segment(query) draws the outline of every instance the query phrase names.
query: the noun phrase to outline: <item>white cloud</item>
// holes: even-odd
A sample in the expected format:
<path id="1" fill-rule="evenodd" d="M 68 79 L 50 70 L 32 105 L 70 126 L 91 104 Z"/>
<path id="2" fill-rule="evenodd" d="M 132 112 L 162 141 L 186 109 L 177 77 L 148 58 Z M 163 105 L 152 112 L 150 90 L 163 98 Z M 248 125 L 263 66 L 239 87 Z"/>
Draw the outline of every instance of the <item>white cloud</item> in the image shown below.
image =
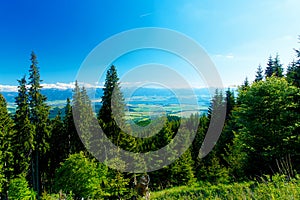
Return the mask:
<path id="1" fill-rule="evenodd" d="M 16 92 L 18 90 L 17 86 L 5 85 L 0 85 L 0 92 Z"/>
<path id="2" fill-rule="evenodd" d="M 65 83 L 58 82 L 56 83 L 50 83 L 52 84 L 44 83 L 40 85 L 44 88 L 42 89 L 56 89 L 61 90 L 74 89 L 75 85 L 75 82 Z M 8 85 L 0 85 L 0 92 L 17 92 L 18 90 L 18 86 Z M 93 84 L 85 83 L 78 83 L 81 88 L 83 86 L 88 89 L 95 88 L 103 88 L 103 83 L 99 84 L 97 83 Z M 28 85 L 27 87 L 29 87 Z"/>
<path id="3" fill-rule="evenodd" d="M 148 12 L 150 13 L 145 13 L 140 15 L 139 17 L 141 18 L 146 17 L 152 15 L 152 12 Z"/>
<path id="4" fill-rule="evenodd" d="M 74 82 L 68 83 L 62 83 L 58 82 L 54 84 L 50 84 L 44 83 L 40 85 L 45 89 L 57 89 L 61 90 L 72 89 L 75 87 L 75 83 Z"/>
<path id="5" fill-rule="evenodd" d="M 222 54 L 212 55 L 213 58 L 228 59 L 234 59 L 235 58 L 233 54 L 231 53 L 223 55 Z"/>

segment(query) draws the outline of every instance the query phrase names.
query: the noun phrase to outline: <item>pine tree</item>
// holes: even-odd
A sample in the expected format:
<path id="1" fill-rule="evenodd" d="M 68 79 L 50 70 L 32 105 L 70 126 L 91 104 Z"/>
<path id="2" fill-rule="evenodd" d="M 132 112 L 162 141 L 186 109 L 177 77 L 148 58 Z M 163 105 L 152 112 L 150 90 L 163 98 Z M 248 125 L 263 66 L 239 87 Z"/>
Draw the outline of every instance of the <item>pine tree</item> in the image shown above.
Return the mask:
<path id="1" fill-rule="evenodd" d="M 283 77 L 283 68 L 281 63 L 280 62 L 279 55 L 277 54 L 273 62 L 273 75 L 277 77 Z"/>
<path id="2" fill-rule="evenodd" d="M 83 149 L 86 150 L 90 150 L 91 146 L 92 139 L 94 132 L 95 128 L 93 127 L 97 124 L 94 124 L 94 119 L 93 121 L 94 116 L 93 111 L 91 106 L 91 102 L 84 87 L 80 88 L 77 81 L 76 80 L 75 87 L 73 97 L 73 107 L 74 121 L 76 124 L 76 128 L 78 135 L 79 133 L 80 138 L 84 145 L 81 146 L 78 139 L 75 135 L 73 135 L 74 137 L 70 142 L 77 146 L 70 147 L 73 148 L 79 148 L 75 151 Z"/>
<path id="3" fill-rule="evenodd" d="M 120 163 L 124 163 L 124 168 L 126 164 L 119 155 L 119 149 L 123 149 L 129 151 L 136 147 L 136 141 L 134 137 L 125 133 L 127 129 L 125 126 L 125 107 L 124 98 L 119 85 L 119 80 L 116 69 L 113 64 L 108 70 L 106 76 L 105 82 L 103 90 L 102 102 L 102 106 L 99 111 L 98 116 L 99 123 L 107 137 L 117 146 L 116 152 L 108 152 L 115 157 L 106 161 L 112 165 L 116 165 L 117 169 L 121 169 Z M 112 191 L 115 195 L 124 193 L 122 188 L 128 184 L 128 180 L 126 179 L 124 174 L 119 170 L 113 170 L 114 172 L 112 173 L 113 183 L 117 185 Z"/>
<path id="4" fill-rule="evenodd" d="M 31 54 L 31 64 L 29 72 L 30 76 L 29 81 L 30 86 L 29 91 L 30 118 L 31 123 L 35 126 L 35 135 L 34 139 L 35 147 L 34 151 L 32 155 L 32 175 L 33 181 L 32 181 L 34 189 L 40 196 L 42 184 L 41 175 L 45 176 L 45 170 L 48 166 L 47 165 L 47 159 L 44 154 L 49 150 L 49 146 L 48 142 L 50 134 L 50 129 L 48 117 L 49 115 L 49 107 L 46 103 L 46 97 L 41 94 L 41 82 L 37 58 L 33 51 Z M 43 176 L 43 180 L 47 179 Z"/>
<path id="5" fill-rule="evenodd" d="M 288 82 L 293 84 L 294 83 L 296 72 L 295 74 L 296 68 L 296 63 L 294 60 L 288 65 L 287 70 L 286 78 Z"/>
<path id="6" fill-rule="evenodd" d="M 64 126 L 64 130 L 66 138 L 67 136 L 66 140 L 68 141 L 68 153 L 70 154 L 79 153 L 79 152 L 84 150 L 85 149 L 83 144 L 81 141 L 76 129 L 74 122 L 72 110 L 71 102 L 69 98 L 67 99 L 67 103 L 65 107 L 65 115 L 63 120 Z M 78 83 L 77 86 L 78 88 Z"/>
<path id="7" fill-rule="evenodd" d="M 124 108 L 125 110 L 124 98 L 121 92 L 120 87 L 118 82 L 119 80 L 117 73 L 117 71 L 114 65 L 112 65 L 107 72 L 106 76 L 105 83 L 103 90 L 102 102 L 102 106 L 98 114 L 98 118 L 100 121 L 100 125 L 102 121 L 102 123 L 107 124 L 112 123 L 112 126 L 110 126 L 111 130 L 107 129 L 105 133 L 106 133 L 109 138 L 113 132 L 115 132 L 114 127 L 115 129 L 118 125 L 120 128 L 124 128 L 125 121 L 124 116 Z M 115 124 L 117 120 L 118 124 Z"/>
<path id="8" fill-rule="evenodd" d="M 14 173 L 13 169 L 14 159 L 14 155 L 12 143 L 13 135 L 15 134 L 13 121 L 10 116 L 7 110 L 7 106 L 6 101 L 2 95 L 1 93 L 0 95 L 0 156 L 1 154 L 0 161 L 0 187 L 1 185 L 0 191 L 2 191 L 0 194 L 1 199 L 7 199 L 7 193 L 9 181 L 13 178 Z"/>
<path id="9" fill-rule="evenodd" d="M 232 91 L 228 88 L 229 89 L 225 92 L 226 96 L 225 98 L 226 104 L 226 120 L 228 120 L 235 105 L 235 101 L 234 92 Z"/>
<path id="10" fill-rule="evenodd" d="M 242 90 L 247 90 L 248 89 L 250 84 L 249 85 L 248 77 L 246 77 L 243 83 L 240 87 Z"/>
<path id="11" fill-rule="evenodd" d="M 192 157 L 190 149 L 189 149 L 184 153 L 182 154 L 180 158 L 179 158 L 173 163 L 169 166 L 170 174 L 170 183 L 172 186 L 187 185 L 191 184 L 195 181 L 194 174 L 193 165 L 194 167 L 194 162 L 192 159 Z"/>
<path id="12" fill-rule="evenodd" d="M 68 156 L 69 155 L 68 148 L 68 139 L 65 134 L 64 129 L 63 122 L 61 118 L 61 113 L 59 112 L 57 116 L 53 119 L 51 124 L 52 130 L 51 129 L 50 147 L 51 151 L 48 152 L 49 163 L 48 176 L 50 180 L 50 185 L 51 187 L 53 185 L 52 180 L 53 182 L 55 172 L 58 167 L 59 167 L 60 163 L 64 161 Z"/>
<path id="13" fill-rule="evenodd" d="M 213 113 L 217 114 L 219 109 L 223 106 L 224 106 L 224 102 L 223 91 L 218 89 L 217 90 L 216 88 L 215 93 L 211 101 L 210 105 L 208 109 L 208 115 L 207 115 L 209 120 L 211 120 L 212 116 Z M 247 81 L 247 78 L 246 79 Z M 248 84 L 248 81 L 247 82 Z"/>
<path id="14" fill-rule="evenodd" d="M 273 75 L 274 71 L 274 62 L 272 56 L 270 56 L 268 60 L 267 67 L 265 71 L 265 75 L 266 79 L 267 77 L 271 77 Z"/>
<path id="15" fill-rule="evenodd" d="M 297 58 L 297 60 L 292 62 L 288 67 L 287 72 L 287 80 L 294 85 L 298 87 L 300 87 L 300 50 L 295 49 L 296 54 Z"/>
<path id="16" fill-rule="evenodd" d="M 261 65 L 259 65 L 257 70 L 255 78 L 255 82 L 257 82 L 263 80 L 263 71 Z"/>
<path id="17" fill-rule="evenodd" d="M 122 93 L 118 82 L 119 80 L 116 69 L 113 64 L 108 70 L 106 75 L 105 84 L 103 90 L 102 102 L 102 106 L 99 111 L 98 116 L 99 121 L 101 126 L 108 138 L 109 138 L 116 144 L 127 150 L 133 148 L 134 144 L 134 138 L 130 137 L 131 136 L 125 134 L 122 130 L 126 130 L 125 123 L 125 107 L 124 98 Z"/>
<path id="18" fill-rule="evenodd" d="M 227 164 L 226 159 L 226 155 L 229 150 L 229 146 L 232 145 L 234 136 L 233 131 L 235 130 L 235 126 L 233 113 L 234 109 L 236 106 L 236 104 L 234 96 L 234 92 L 229 89 L 226 92 L 226 98 L 225 96 L 226 102 L 226 118 L 224 128 L 214 149 L 218 157 L 218 161 L 222 166 L 226 166 Z"/>
<path id="19" fill-rule="evenodd" d="M 16 133 L 14 137 L 14 141 L 15 163 L 14 170 L 16 174 L 23 174 L 26 176 L 28 172 L 30 164 L 30 159 L 35 146 L 34 141 L 34 127 L 30 121 L 30 114 L 28 94 L 26 86 L 26 80 L 25 76 L 20 80 L 18 80 L 19 84 L 18 89 L 18 95 L 16 98 L 16 112 L 14 116 L 15 127 Z"/>

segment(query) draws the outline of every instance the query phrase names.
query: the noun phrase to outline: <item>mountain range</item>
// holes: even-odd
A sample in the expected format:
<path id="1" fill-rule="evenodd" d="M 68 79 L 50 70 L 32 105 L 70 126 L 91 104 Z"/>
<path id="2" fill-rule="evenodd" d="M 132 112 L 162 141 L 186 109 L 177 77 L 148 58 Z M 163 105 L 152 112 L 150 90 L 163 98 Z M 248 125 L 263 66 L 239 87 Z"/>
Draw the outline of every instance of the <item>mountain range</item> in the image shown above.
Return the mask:
<path id="1" fill-rule="evenodd" d="M 137 113 L 141 117 L 145 115 L 155 115 L 158 113 L 164 113 L 178 115 L 185 112 L 187 115 L 194 112 L 207 112 L 207 109 L 210 103 L 211 95 L 208 88 L 193 89 L 193 93 L 187 89 L 171 89 L 173 90 L 162 88 L 139 88 L 135 90 L 129 89 L 124 89 L 122 90 L 128 111 L 127 115 L 133 116 L 137 117 Z M 72 89 L 43 88 L 40 92 L 47 97 L 47 102 L 51 109 L 51 117 L 55 116 L 59 110 L 63 109 L 66 103 L 66 99 L 68 98 L 72 99 L 73 91 Z M 103 90 L 100 88 L 88 88 L 87 92 L 91 99 L 96 113 L 101 106 L 101 98 L 103 94 Z M 17 91 L 1 91 L 7 102 L 9 112 L 14 113 L 16 108 L 15 103 L 15 98 L 17 95 Z M 195 100 L 196 99 L 199 107 L 194 108 Z"/>

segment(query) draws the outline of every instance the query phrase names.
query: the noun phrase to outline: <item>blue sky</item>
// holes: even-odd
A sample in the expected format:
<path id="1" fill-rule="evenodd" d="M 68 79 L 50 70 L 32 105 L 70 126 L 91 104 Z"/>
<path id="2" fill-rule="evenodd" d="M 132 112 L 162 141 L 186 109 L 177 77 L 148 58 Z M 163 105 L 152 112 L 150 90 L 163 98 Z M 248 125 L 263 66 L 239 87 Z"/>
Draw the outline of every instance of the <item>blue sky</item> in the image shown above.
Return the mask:
<path id="1" fill-rule="evenodd" d="M 300 35 L 299 13 L 300 1 L 296 0 L 260 0 L 242 1 L 192 0 L 188 1 L 172 0 L 166 0 L 162 1 L 156 0 L 101 1 L 97 0 L 83 1 L 76 0 L 72 1 L 61 0 L 43 1 L 30 0 L 24 1 L 2 1 L 0 8 L 0 85 L 17 85 L 17 80 L 27 73 L 30 63 L 29 59 L 31 51 L 35 51 L 38 57 L 41 76 L 45 83 L 50 84 L 73 82 L 82 63 L 88 54 L 101 42 L 113 35 L 133 28 L 152 27 L 168 28 L 183 33 L 196 41 L 203 47 L 215 64 L 225 86 L 240 85 L 247 75 L 250 80 L 253 80 L 257 66 L 261 64 L 264 69 L 269 55 L 275 56 L 277 52 L 282 62 L 285 66 L 292 61 L 294 54 L 293 48 L 299 48 L 298 35 Z M 120 76 L 127 73 L 137 63 L 150 62 L 145 53 L 143 57 L 137 54 L 132 60 L 120 59 L 116 61 L 118 71 Z M 175 68 L 180 64 L 185 65 L 179 61 L 175 63 L 171 56 L 159 55 L 156 62 L 168 63 Z M 192 73 L 188 74 L 186 68 L 182 67 L 182 73 L 187 73 L 186 77 L 194 83 L 198 81 Z"/>

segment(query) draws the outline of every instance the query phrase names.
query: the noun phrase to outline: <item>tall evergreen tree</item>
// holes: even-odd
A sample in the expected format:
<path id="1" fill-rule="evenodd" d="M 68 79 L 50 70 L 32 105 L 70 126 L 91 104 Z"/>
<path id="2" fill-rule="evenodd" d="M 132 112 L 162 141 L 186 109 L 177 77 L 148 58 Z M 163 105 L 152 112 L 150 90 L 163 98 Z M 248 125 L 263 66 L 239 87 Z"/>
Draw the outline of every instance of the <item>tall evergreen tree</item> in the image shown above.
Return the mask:
<path id="1" fill-rule="evenodd" d="M 113 154 L 114 158 L 106 161 L 111 164 L 116 166 L 116 163 L 118 163 L 118 169 L 123 166 L 119 163 L 124 163 L 121 156 L 117 156 L 119 155 L 118 149 L 123 149 L 129 151 L 136 147 L 136 141 L 134 137 L 125 133 L 127 129 L 125 126 L 125 107 L 124 98 L 119 85 L 119 80 L 116 68 L 113 64 L 108 70 L 106 76 L 105 82 L 103 90 L 102 102 L 102 106 L 99 111 L 98 116 L 99 123 L 107 137 L 118 147 L 115 152 L 109 152 L 112 156 Z M 113 180 L 117 187 L 111 192 L 121 194 L 123 190 L 117 189 L 122 187 L 127 184 L 127 179 L 125 178 L 125 174 L 118 170 L 113 170 L 112 175 Z"/>
<path id="2" fill-rule="evenodd" d="M 80 139 L 79 135 L 77 133 L 76 128 L 74 122 L 72 110 L 71 102 L 69 98 L 67 99 L 67 103 L 65 107 L 65 115 L 63 120 L 64 126 L 64 130 L 66 138 L 67 136 L 68 146 L 68 153 L 70 154 L 79 153 L 79 152 L 84 150 L 84 146 Z M 78 85 L 77 86 L 78 88 Z"/>
<path id="3" fill-rule="evenodd" d="M 230 89 L 229 87 L 225 93 L 226 97 L 225 95 L 226 107 L 226 120 L 228 120 L 231 113 L 235 105 L 235 101 L 234 92 L 230 90 Z"/>
<path id="4" fill-rule="evenodd" d="M 263 80 L 263 71 L 261 65 L 259 65 L 257 70 L 255 78 L 255 82 L 257 82 Z"/>
<path id="5" fill-rule="evenodd" d="M 74 145 L 76 145 L 78 149 L 75 151 L 83 149 L 86 150 L 90 150 L 92 139 L 94 133 L 94 126 L 95 126 L 93 118 L 94 118 L 94 114 L 91 106 L 91 102 L 84 87 L 80 88 L 77 81 L 76 80 L 75 87 L 73 97 L 73 109 L 74 118 L 76 125 L 76 129 L 80 137 L 80 138 L 84 145 L 81 146 L 80 142 L 78 140 L 74 134 L 74 138 L 69 142 L 75 142 Z"/>
<path id="6" fill-rule="evenodd" d="M 126 141 L 127 139 L 131 140 L 130 136 L 126 136 L 122 131 L 125 127 L 125 107 L 123 94 L 121 92 L 119 84 L 119 80 L 116 69 L 113 64 L 108 70 L 106 75 L 105 84 L 103 90 L 102 102 L 102 106 L 99 111 L 98 117 L 100 124 L 108 138 L 110 138 L 114 143 L 123 148 L 130 148 L 134 146 L 130 141 Z"/>
<path id="7" fill-rule="evenodd" d="M 192 159 L 192 157 L 190 149 L 189 149 L 184 153 L 182 154 L 180 158 L 179 158 L 173 163 L 168 167 L 170 171 L 170 184 L 173 186 L 183 185 L 187 185 L 192 184 L 195 180 L 194 172 L 193 165 L 194 167 L 194 162 Z"/>
<path id="8" fill-rule="evenodd" d="M 243 90 L 247 90 L 248 89 L 250 85 L 249 82 L 248 77 L 246 77 L 242 85 L 241 86 L 242 91 Z"/>
<path id="9" fill-rule="evenodd" d="M 294 79 L 295 81 L 296 72 L 295 74 L 296 68 L 296 62 L 294 60 L 288 65 L 287 69 L 286 78 L 289 83 L 295 84 Z"/>
<path id="10" fill-rule="evenodd" d="M 300 87 L 300 50 L 295 49 L 296 54 L 297 58 L 297 60 L 292 62 L 288 67 L 287 72 L 287 80 L 294 85 L 298 87 Z"/>
<path id="11" fill-rule="evenodd" d="M 26 86 L 26 80 L 25 76 L 20 80 L 18 80 L 19 84 L 18 89 L 18 95 L 15 99 L 16 105 L 16 112 L 14 116 L 15 127 L 16 133 L 14 137 L 14 141 L 15 163 L 14 170 L 16 174 L 20 174 L 29 175 L 28 172 L 30 164 L 30 159 L 35 146 L 34 141 L 34 127 L 30 121 L 30 114 L 28 94 Z"/>
<path id="12" fill-rule="evenodd" d="M 272 57 L 271 54 L 268 60 L 267 66 L 265 72 L 265 77 L 268 78 L 266 77 L 271 77 L 273 75 L 274 71 L 274 62 Z"/>
<path id="13" fill-rule="evenodd" d="M 211 101 L 210 105 L 208 109 L 208 117 L 210 121 L 213 113 L 217 113 L 220 108 L 224 106 L 224 100 L 223 91 L 218 89 L 217 90 L 216 88 L 215 93 Z M 247 81 L 247 78 L 246 79 Z"/>
<path id="14" fill-rule="evenodd" d="M 106 76 L 105 83 L 103 90 L 102 102 L 102 106 L 98 114 L 98 119 L 102 121 L 105 124 L 118 121 L 121 127 L 125 124 L 124 119 L 124 110 L 125 108 L 124 99 L 120 89 L 119 82 L 118 84 L 119 79 L 117 73 L 117 71 L 114 65 L 112 65 L 107 72 Z M 106 134 L 110 135 L 113 131 L 111 130 L 106 132 Z"/>
<path id="15" fill-rule="evenodd" d="M 60 163 L 64 161 L 68 156 L 68 139 L 65 134 L 64 129 L 63 122 L 61 118 L 61 115 L 60 110 L 59 112 L 55 118 L 51 122 L 51 128 L 52 126 L 50 141 L 50 149 L 52 150 L 47 152 L 49 160 L 49 166 L 47 171 L 50 182 L 49 186 L 51 187 L 53 184 L 54 175 L 57 168 L 59 167 Z"/>
<path id="16" fill-rule="evenodd" d="M 7 110 L 7 106 L 5 98 L 0 93 L 0 156 L 1 154 L 0 161 L 0 187 L 1 185 L 0 191 L 2 191 L 0 197 L 6 200 L 7 196 L 8 184 L 14 174 L 13 169 L 14 159 L 14 155 L 12 143 L 12 139 L 14 134 L 15 134 L 14 129 L 14 124 Z"/>
<path id="17" fill-rule="evenodd" d="M 41 194 L 42 183 L 46 180 L 45 174 L 45 170 L 48 166 L 47 158 L 45 157 L 45 153 L 49 150 L 49 146 L 48 142 L 50 134 L 50 129 L 48 115 L 49 117 L 49 107 L 46 103 L 46 98 L 41 92 L 41 82 L 36 53 L 32 52 L 31 55 L 31 63 L 29 73 L 30 74 L 29 79 L 30 88 L 29 89 L 30 120 L 35 127 L 35 135 L 34 139 L 35 147 L 34 152 L 32 155 L 32 176 L 33 180 L 32 181 L 34 189 L 37 191 L 38 195 Z M 43 182 L 41 181 L 43 177 Z"/>
<path id="18" fill-rule="evenodd" d="M 277 54 L 273 62 L 273 75 L 277 77 L 283 77 L 283 68 L 281 63 L 280 62 L 279 55 Z"/>

